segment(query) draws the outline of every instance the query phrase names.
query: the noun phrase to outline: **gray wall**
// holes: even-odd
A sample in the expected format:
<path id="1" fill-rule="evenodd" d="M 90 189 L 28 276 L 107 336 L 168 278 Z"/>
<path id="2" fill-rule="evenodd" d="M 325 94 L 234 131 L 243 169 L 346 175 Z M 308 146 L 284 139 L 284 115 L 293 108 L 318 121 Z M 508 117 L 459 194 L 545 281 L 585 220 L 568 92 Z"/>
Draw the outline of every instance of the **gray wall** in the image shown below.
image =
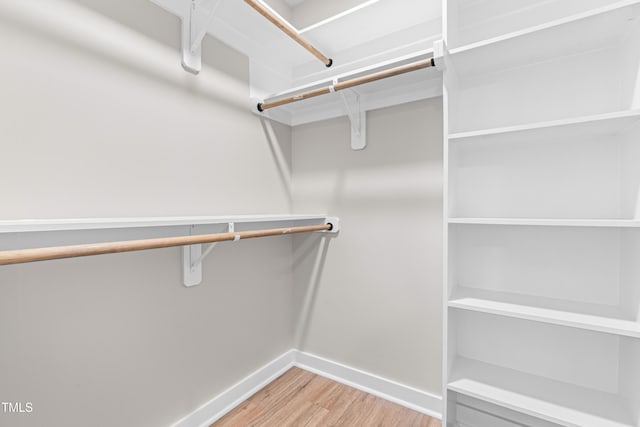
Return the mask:
<path id="1" fill-rule="evenodd" d="M 293 161 L 294 209 L 298 211 L 325 211 L 340 217 L 343 227 L 339 237 L 330 241 L 326 251 L 308 246 L 306 242 L 295 240 L 296 346 L 301 349 L 440 396 L 441 376 L 442 185 L 442 99 L 438 98 L 369 112 L 367 127 L 368 147 L 362 151 L 351 151 L 349 122 L 345 117 L 293 128 Z"/>
<path id="2" fill-rule="evenodd" d="M 180 69 L 179 21 L 146 0 L 121 2 L 86 0 L 75 3 L 49 3 L 27 19 L 13 7 L 32 7 L 26 2 L 4 2 L 0 7 L 0 194 L 0 219 L 289 213 L 290 128 L 260 122 L 248 109 L 248 59 L 207 37 L 204 58 L 212 63 L 196 78 Z M 110 426 L 153 427 L 169 425 L 292 346 L 291 238 L 270 238 L 218 246 L 205 263 L 203 284 L 190 290 L 182 286 L 180 249 L 171 249 L 0 267 L 0 401 L 33 401 L 34 412 L 28 415 L 0 415 L 1 426 Z"/>

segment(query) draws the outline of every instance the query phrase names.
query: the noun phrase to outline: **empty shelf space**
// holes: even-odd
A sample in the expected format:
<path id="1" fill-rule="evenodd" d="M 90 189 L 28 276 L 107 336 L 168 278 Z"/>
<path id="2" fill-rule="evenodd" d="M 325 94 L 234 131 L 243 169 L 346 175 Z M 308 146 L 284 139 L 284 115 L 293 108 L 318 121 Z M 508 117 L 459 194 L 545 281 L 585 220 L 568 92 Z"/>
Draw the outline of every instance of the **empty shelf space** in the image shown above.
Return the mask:
<path id="1" fill-rule="evenodd" d="M 489 139 L 493 140 L 516 139 L 521 142 L 535 139 L 542 140 L 549 136 L 558 139 L 574 139 L 625 132 L 640 121 L 640 110 L 623 111 L 559 120 L 547 121 L 523 125 L 502 127 L 449 134 L 449 142 L 470 142 Z"/>
<path id="2" fill-rule="evenodd" d="M 622 40 L 632 25 L 632 21 L 640 15 L 640 2 L 628 0 L 546 23 L 451 49 L 449 53 L 457 73 L 461 76 L 474 75 L 514 68 L 524 65 L 537 63 L 561 56 L 596 50 L 616 44 Z M 598 55 L 593 53 L 594 64 L 598 63 Z"/>
<path id="3" fill-rule="evenodd" d="M 449 24 L 448 33 L 449 39 L 448 43 L 451 48 L 456 48 L 540 25 L 606 6 L 621 0 L 584 0 L 578 1 L 556 0 L 513 0 L 506 2 L 502 0 L 461 0 L 454 2 L 447 2 L 448 9 L 447 20 Z"/>
<path id="4" fill-rule="evenodd" d="M 566 426 L 585 427 L 628 427 L 635 426 L 630 409 L 626 401 L 619 396 L 573 385 L 465 358 L 459 357 L 455 361 L 452 379 L 448 384 L 449 390 L 532 416 Z"/>
<path id="5" fill-rule="evenodd" d="M 636 228 L 640 227 L 640 220 L 612 219 L 555 219 L 521 218 L 467 218 L 458 217 L 449 219 L 448 224 L 493 225 L 524 226 L 542 226 L 565 227 L 598 227 L 621 228 Z"/>
<path id="6" fill-rule="evenodd" d="M 448 304 L 451 308 L 474 311 L 571 327 L 637 338 L 640 337 L 640 323 L 622 318 L 615 307 L 603 306 L 597 306 L 593 304 L 563 302 L 556 300 L 530 296 L 519 296 L 502 292 L 496 292 L 465 288 L 460 288 L 455 291 Z"/>
<path id="7" fill-rule="evenodd" d="M 638 219 L 637 207 L 640 172 L 637 165 L 640 160 L 640 125 L 640 115 L 634 111 L 583 117 L 576 120 L 545 122 L 539 127 L 530 126 L 503 128 L 507 132 L 482 134 L 474 133 L 451 144 L 449 148 L 450 181 L 455 187 L 451 193 L 450 215 L 455 218 L 520 218 L 579 220 L 581 225 L 586 221 L 601 220 L 627 220 Z"/>

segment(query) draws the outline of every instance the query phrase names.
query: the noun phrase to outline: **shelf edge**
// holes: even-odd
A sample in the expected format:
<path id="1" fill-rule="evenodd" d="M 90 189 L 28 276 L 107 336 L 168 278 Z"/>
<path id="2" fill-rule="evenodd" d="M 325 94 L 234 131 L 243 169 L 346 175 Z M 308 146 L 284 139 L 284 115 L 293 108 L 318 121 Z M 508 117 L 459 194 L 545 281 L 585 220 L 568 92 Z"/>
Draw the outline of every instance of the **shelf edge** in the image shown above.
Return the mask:
<path id="1" fill-rule="evenodd" d="M 579 317 L 599 319 L 606 319 L 612 322 L 616 322 L 632 324 L 634 322 L 600 316 L 583 314 L 566 311 L 525 306 L 520 304 L 502 303 L 485 300 L 495 304 L 502 304 L 512 306 L 514 310 L 501 309 L 497 307 L 492 308 L 463 302 L 459 299 L 455 299 L 448 302 L 448 306 L 453 309 L 471 311 L 506 317 L 519 319 L 574 328 L 615 335 L 636 338 L 640 338 L 640 324 L 635 324 L 635 328 L 623 328 L 612 326 L 608 326 L 603 323 L 593 322 L 589 322 L 585 319 L 581 321 Z M 516 307 L 529 308 L 544 312 L 548 315 L 542 314 L 528 313 L 524 311 L 518 312 Z M 575 319 L 561 319 L 559 315 L 562 313 L 566 313 Z M 555 318 L 553 314 L 559 314 Z"/>

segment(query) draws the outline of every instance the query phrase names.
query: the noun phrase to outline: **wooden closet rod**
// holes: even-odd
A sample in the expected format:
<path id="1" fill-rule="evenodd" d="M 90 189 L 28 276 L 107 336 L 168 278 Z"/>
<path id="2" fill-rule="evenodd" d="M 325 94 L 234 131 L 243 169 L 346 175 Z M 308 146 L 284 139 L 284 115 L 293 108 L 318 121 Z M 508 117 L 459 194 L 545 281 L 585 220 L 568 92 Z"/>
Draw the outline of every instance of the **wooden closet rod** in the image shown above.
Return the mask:
<path id="1" fill-rule="evenodd" d="M 272 13 L 272 12 L 256 0 L 245 0 L 245 2 L 271 22 L 304 48 L 325 64 L 326 67 L 331 67 L 333 60 L 324 55 L 310 43 L 299 35 L 297 31 L 293 28 L 288 23 Z"/>
<path id="2" fill-rule="evenodd" d="M 303 93 L 284 98 L 269 102 L 258 103 L 257 109 L 261 112 L 267 109 L 322 95 L 379 80 L 398 75 L 426 68 L 435 66 L 435 62 L 433 58 L 430 58 L 422 60 L 366 75 L 339 82 L 329 86 L 311 90 Z"/>
<path id="3" fill-rule="evenodd" d="M 200 235 L 161 238 L 89 244 L 27 249 L 0 251 L 0 265 L 12 264 L 57 259 L 143 250 L 208 243 L 272 236 L 318 231 L 330 231 L 333 227 L 332 223 L 321 225 L 303 226 L 236 232 L 230 232 Z"/>

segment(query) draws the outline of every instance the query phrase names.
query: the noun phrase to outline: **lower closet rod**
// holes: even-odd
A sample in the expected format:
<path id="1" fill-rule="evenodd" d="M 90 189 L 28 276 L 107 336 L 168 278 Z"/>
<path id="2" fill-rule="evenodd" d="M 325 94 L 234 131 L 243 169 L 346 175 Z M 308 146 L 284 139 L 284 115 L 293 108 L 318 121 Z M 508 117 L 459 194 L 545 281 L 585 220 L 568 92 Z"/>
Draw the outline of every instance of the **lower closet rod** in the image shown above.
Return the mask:
<path id="1" fill-rule="evenodd" d="M 330 231 L 334 226 L 330 223 L 320 225 L 303 226 L 236 232 L 230 232 L 200 235 L 148 239 L 90 244 L 73 245 L 65 246 L 27 249 L 0 251 L 0 265 L 12 264 L 57 259 L 143 250 L 208 243 L 272 236 L 318 231 Z"/>
<path id="2" fill-rule="evenodd" d="M 257 103 L 257 109 L 261 112 L 267 109 L 295 102 L 341 90 L 402 74 L 426 68 L 435 66 L 435 61 L 432 57 L 422 60 L 381 71 L 339 82 L 329 86 L 312 90 L 299 94 L 269 102 Z"/>

